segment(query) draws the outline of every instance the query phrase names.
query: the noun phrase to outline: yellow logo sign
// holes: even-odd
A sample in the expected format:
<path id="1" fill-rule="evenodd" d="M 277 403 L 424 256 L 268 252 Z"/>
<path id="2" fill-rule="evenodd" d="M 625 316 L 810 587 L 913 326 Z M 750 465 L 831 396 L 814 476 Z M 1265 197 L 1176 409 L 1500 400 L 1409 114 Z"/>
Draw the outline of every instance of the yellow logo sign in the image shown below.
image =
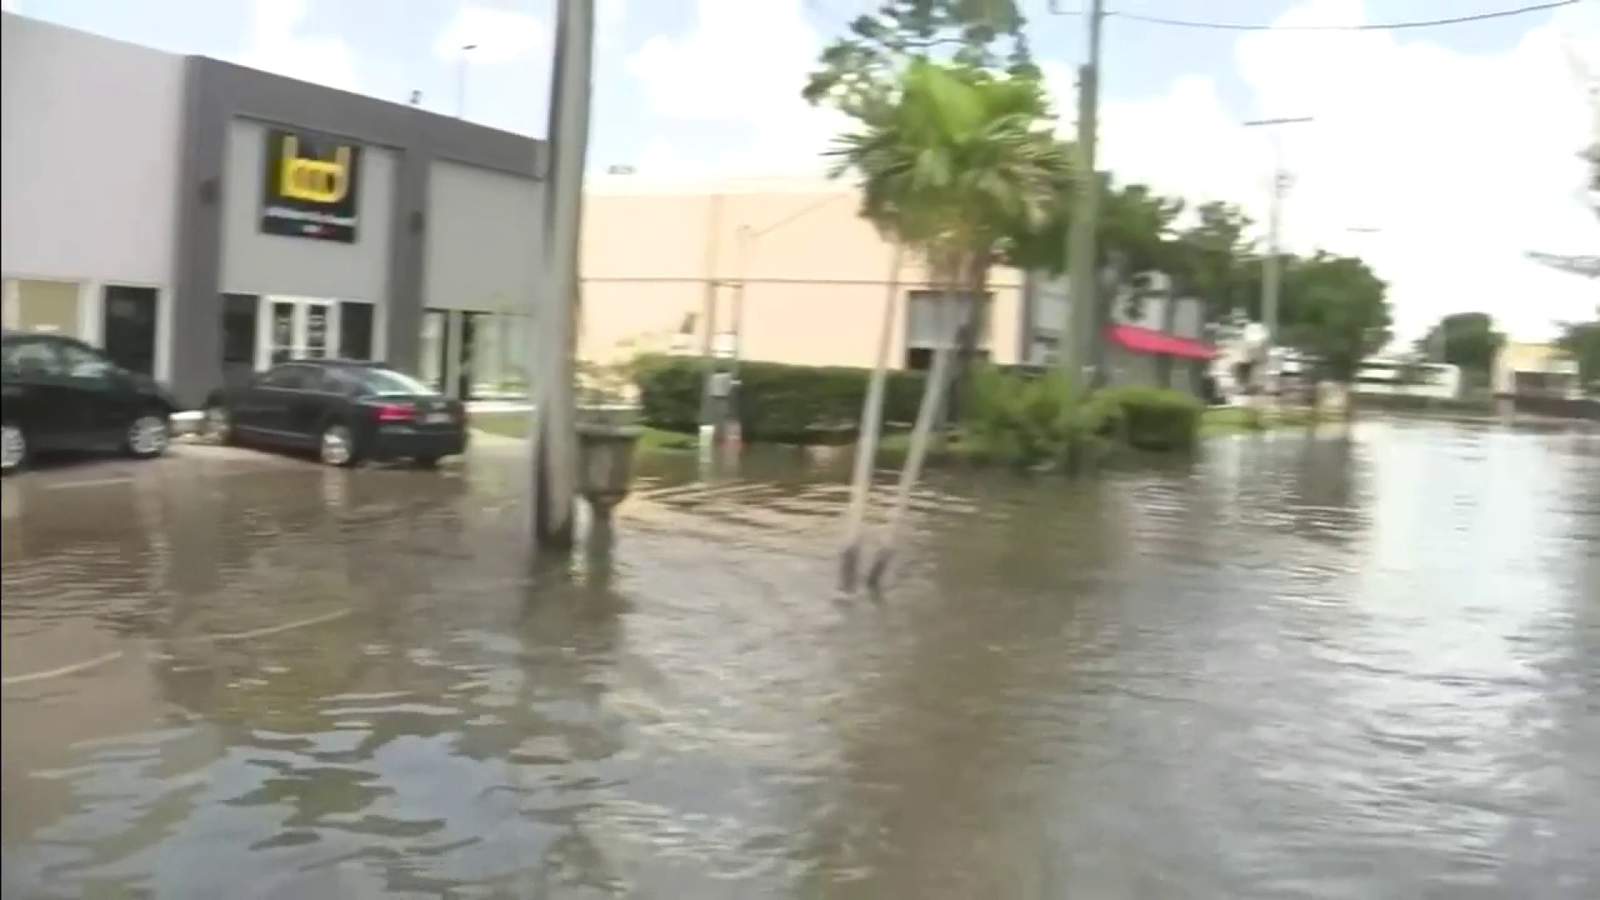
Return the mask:
<path id="1" fill-rule="evenodd" d="M 333 160 L 299 157 L 298 137 L 292 135 L 283 135 L 278 191 L 282 197 L 324 204 L 337 203 L 345 198 L 350 188 L 350 167 L 353 150 L 348 146 L 337 146 Z"/>

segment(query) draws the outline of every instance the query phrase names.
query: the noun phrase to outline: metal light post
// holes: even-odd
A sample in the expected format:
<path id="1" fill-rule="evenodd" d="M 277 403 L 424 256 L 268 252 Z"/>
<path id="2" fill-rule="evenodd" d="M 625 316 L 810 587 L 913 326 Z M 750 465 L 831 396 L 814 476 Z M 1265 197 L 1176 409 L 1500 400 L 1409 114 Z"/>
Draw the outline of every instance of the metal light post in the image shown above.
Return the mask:
<path id="1" fill-rule="evenodd" d="M 1281 212 L 1283 197 L 1290 185 L 1290 178 L 1283 165 L 1282 147 L 1275 126 L 1312 122 L 1313 117 L 1282 117 L 1243 122 L 1246 127 L 1272 127 L 1274 161 L 1269 218 L 1268 250 L 1263 262 L 1262 299 L 1262 317 L 1266 332 L 1266 364 L 1271 383 L 1276 385 L 1276 372 L 1273 362 L 1273 352 L 1278 342 L 1279 318 L 1279 304 L 1281 285 L 1281 253 L 1280 244 Z"/>
<path id="2" fill-rule="evenodd" d="M 477 43 L 469 43 L 461 46 L 458 61 L 458 119 L 464 118 L 464 111 L 466 92 L 466 83 L 468 59 L 468 53 L 478 47 Z"/>

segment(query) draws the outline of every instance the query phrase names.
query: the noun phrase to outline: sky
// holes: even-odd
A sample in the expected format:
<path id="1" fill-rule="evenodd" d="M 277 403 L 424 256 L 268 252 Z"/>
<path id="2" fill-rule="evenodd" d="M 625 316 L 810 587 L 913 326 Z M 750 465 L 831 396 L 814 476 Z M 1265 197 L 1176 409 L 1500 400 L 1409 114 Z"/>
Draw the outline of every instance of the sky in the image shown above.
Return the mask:
<path id="1" fill-rule="evenodd" d="M 1519 339 L 1548 338 L 1560 320 L 1588 317 L 1600 300 L 1600 286 L 1528 261 L 1526 250 L 1600 253 L 1600 220 L 1584 203 L 1585 163 L 1575 154 L 1600 132 L 1588 105 L 1583 70 L 1600 79 L 1600 0 L 1510 18 L 1407 31 L 1232 31 L 1179 28 L 1113 17 L 1105 21 L 1101 167 L 1191 201 L 1227 200 L 1265 222 L 1271 173 L 1277 158 L 1294 179 L 1284 205 L 1283 244 L 1298 253 L 1322 249 L 1361 255 L 1389 285 L 1399 334 L 1414 337 L 1448 311 L 1486 310 Z M 822 173 L 820 153 L 847 122 L 800 100 L 799 90 L 822 49 L 870 0 L 599 0 L 590 162 L 592 171 L 627 164 L 641 177 L 804 176 Z M 544 135 L 555 0 L 3 0 L 7 10 L 172 52 L 202 54 L 402 103 L 419 90 L 424 108 L 536 137 Z M 1107 8 L 1155 16 L 1281 25 L 1349 25 L 1459 16 L 1528 4 L 1521 0 L 1117 0 Z M 1047 0 L 1023 0 L 1030 38 L 1069 133 L 1075 68 L 1085 52 L 1081 15 L 1052 15 Z M 1272 129 L 1243 127 L 1248 119 L 1294 116 L 1314 121 Z"/>

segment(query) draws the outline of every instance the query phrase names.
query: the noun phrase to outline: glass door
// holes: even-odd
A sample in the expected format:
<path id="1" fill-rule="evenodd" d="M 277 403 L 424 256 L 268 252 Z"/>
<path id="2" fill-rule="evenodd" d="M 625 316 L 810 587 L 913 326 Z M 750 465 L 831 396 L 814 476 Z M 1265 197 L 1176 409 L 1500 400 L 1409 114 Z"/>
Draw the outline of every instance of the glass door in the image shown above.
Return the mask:
<path id="1" fill-rule="evenodd" d="M 331 347 L 337 346 L 337 320 L 332 314 L 332 300 L 280 297 L 262 305 L 262 314 L 268 319 L 260 330 L 264 345 L 260 349 L 262 369 L 293 359 L 328 359 Z"/>

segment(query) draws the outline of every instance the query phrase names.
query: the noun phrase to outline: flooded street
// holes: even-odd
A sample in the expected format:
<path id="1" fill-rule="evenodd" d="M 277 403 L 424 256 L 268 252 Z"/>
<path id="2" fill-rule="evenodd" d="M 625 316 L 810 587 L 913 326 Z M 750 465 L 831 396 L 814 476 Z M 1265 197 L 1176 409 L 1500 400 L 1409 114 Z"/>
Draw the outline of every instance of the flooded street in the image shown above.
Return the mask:
<path id="1" fill-rule="evenodd" d="M 1195 462 L 1079 480 L 937 471 L 923 490 L 900 577 L 883 599 L 836 597 L 834 567 L 848 461 L 753 453 L 736 473 L 702 479 L 693 456 L 649 458 L 621 515 L 613 558 L 531 570 L 521 549 L 518 451 L 486 447 L 457 468 L 339 471 L 292 459 L 196 445 L 149 464 L 100 463 L 29 473 L 3 485 L 3 891 L 10 897 L 1240 897 L 1600 897 L 1600 437 L 1374 420 L 1347 441 L 1288 434 L 1210 442 Z"/>

